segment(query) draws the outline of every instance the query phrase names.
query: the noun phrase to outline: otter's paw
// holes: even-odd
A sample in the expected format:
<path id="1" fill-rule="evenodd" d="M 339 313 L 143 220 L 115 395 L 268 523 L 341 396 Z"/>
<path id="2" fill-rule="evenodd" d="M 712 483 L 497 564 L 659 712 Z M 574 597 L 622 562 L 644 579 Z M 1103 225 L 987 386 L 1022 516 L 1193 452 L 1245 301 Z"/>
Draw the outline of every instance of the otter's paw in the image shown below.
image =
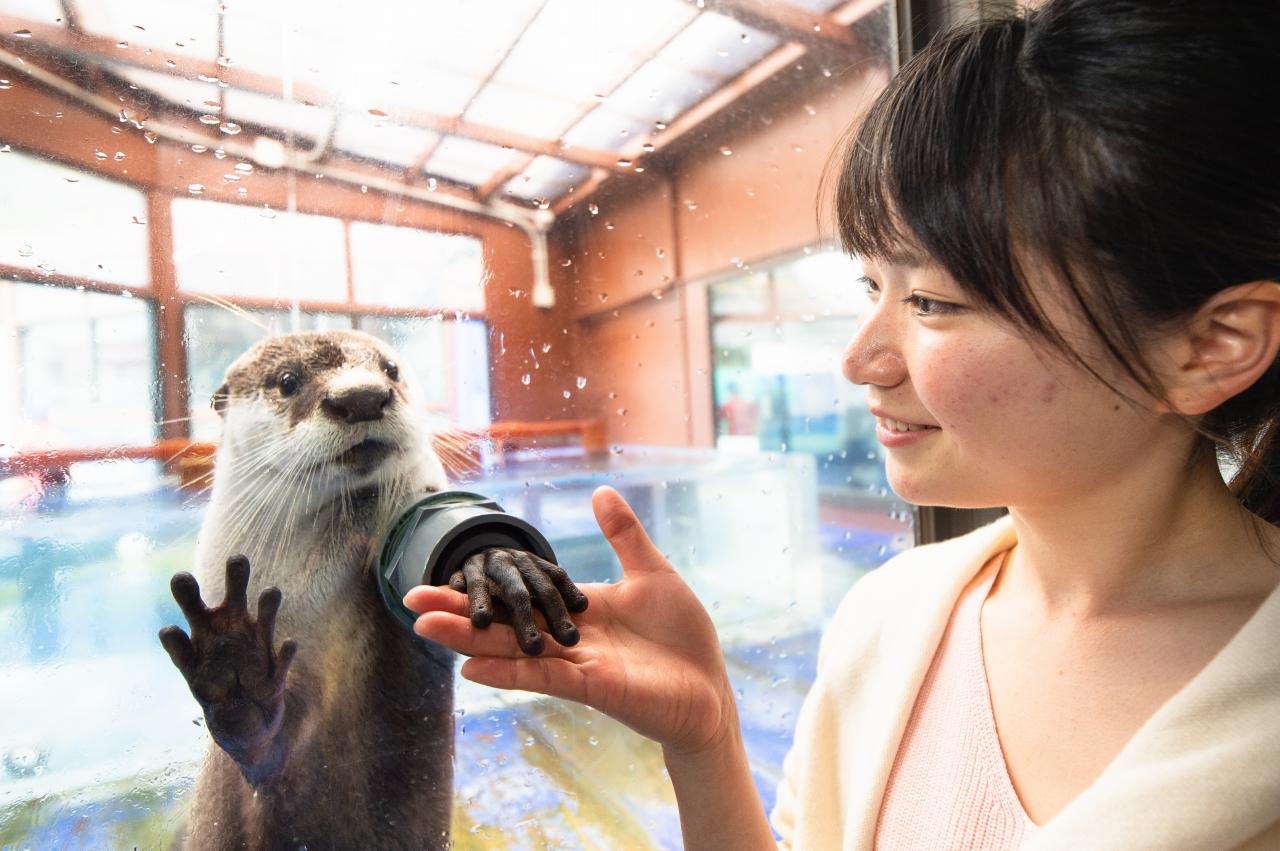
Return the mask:
<path id="1" fill-rule="evenodd" d="M 587 609 L 587 599 L 562 568 L 526 551 L 502 548 L 491 548 L 471 556 L 450 579 L 450 587 L 468 594 L 472 623 L 481 628 L 487 627 L 495 617 L 495 612 L 511 622 L 522 650 L 529 655 L 539 655 L 544 647 L 542 633 L 534 617 L 534 610 L 541 612 L 552 636 L 563 646 L 572 646 L 578 642 L 579 634 L 568 613 Z"/>
<path id="2" fill-rule="evenodd" d="M 272 636 L 282 596 L 278 588 L 268 588 L 259 595 L 256 620 L 249 614 L 246 596 L 251 565 L 245 556 L 233 556 L 226 561 L 226 594 L 222 604 L 209 609 L 202 600 L 196 579 L 189 573 L 178 573 L 171 579 L 171 590 L 190 626 L 190 636 L 173 624 L 160 630 L 159 639 L 202 707 L 211 736 L 237 761 L 251 760 L 255 752 L 280 729 L 283 717 L 286 674 L 297 650 L 295 641 L 285 640 L 277 652 Z"/>

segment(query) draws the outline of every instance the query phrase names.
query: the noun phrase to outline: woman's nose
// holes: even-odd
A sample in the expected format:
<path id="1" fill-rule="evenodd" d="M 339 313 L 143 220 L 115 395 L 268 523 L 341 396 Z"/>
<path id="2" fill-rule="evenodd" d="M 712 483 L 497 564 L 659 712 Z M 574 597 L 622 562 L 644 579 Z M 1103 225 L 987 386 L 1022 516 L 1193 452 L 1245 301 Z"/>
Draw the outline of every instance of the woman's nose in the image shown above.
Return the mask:
<path id="1" fill-rule="evenodd" d="M 856 384 L 883 387 L 895 387 L 906 378 L 906 365 L 892 334 L 883 322 L 878 321 L 874 312 L 865 318 L 845 350 L 843 356 L 843 372 L 848 380 Z"/>

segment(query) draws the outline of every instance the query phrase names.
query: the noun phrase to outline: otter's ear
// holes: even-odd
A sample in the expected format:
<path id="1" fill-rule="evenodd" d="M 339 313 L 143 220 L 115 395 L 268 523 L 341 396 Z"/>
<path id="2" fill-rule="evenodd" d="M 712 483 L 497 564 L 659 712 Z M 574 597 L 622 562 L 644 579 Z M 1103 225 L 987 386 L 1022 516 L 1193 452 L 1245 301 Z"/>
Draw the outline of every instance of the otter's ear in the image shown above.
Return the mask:
<path id="1" fill-rule="evenodd" d="M 1169 351 L 1171 368 L 1165 375 L 1167 409 L 1186 415 L 1196 415 L 1208 412 L 1247 389 L 1260 379 L 1275 362 L 1280 348 L 1280 282 L 1260 281 L 1230 287 L 1216 294 L 1197 311 Z"/>
<path id="2" fill-rule="evenodd" d="M 224 382 L 214 393 L 211 398 L 211 406 L 219 416 L 223 416 L 229 400 L 229 385 Z"/>

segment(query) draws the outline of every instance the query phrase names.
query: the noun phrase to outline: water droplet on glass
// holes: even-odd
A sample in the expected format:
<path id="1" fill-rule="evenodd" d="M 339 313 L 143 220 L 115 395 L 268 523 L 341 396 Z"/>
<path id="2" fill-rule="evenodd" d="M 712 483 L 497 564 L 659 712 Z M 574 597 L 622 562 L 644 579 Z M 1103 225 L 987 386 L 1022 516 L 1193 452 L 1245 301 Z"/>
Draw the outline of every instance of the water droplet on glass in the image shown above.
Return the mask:
<path id="1" fill-rule="evenodd" d="M 234 167 L 235 171 L 243 175 L 247 175 L 253 173 L 253 165 L 247 162 L 239 162 Z"/>
<path id="2" fill-rule="evenodd" d="M 628 159 L 619 159 L 617 162 L 617 166 L 621 168 L 628 168 L 632 165 L 632 161 Z"/>
<path id="3" fill-rule="evenodd" d="M 229 135 L 235 135 L 241 132 L 241 127 L 236 123 L 228 121 L 221 123 L 219 128 L 222 133 Z"/>
<path id="4" fill-rule="evenodd" d="M 599 293 L 599 299 L 602 304 L 608 301 L 609 297 L 608 293 Z"/>
<path id="5" fill-rule="evenodd" d="M 217 116 L 212 114 L 204 114 L 199 117 L 200 122 L 207 125 L 217 125 L 221 123 L 221 119 Z"/>
<path id="6" fill-rule="evenodd" d="M 188 192 L 192 194 L 202 194 L 204 190 L 204 185 L 197 183 L 193 183 L 188 185 Z"/>
<path id="7" fill-rule="evenodd" d="M 18 250 L 19 256 L 24 257 L 28 257 L 32 256 L 34 252 L 32 246 L 28 245 L 22 245 Z"/>
<path id="8" fill-rule="evenodd" d="M 565 390 L 563 391 L 562 392 L 563 398 L 568 399 L 571 397 L 571 393 L 569 390 Z"/>
<path id="9" fill-rule="evenodd" d="M 693 211 L 697 209 L 697 203 L 692 200 L 686 200 L 685 205 L 688 210 Z"/>
<path id="10" fill-rule="evenodd" d="M 94 154 L 95 158 L 101 161 L 105 160 L 107 158 L 107 154 L 104 151 L 98 150 Z"/>
<path id="11" fill-rule="evenodd" d="M 593 747 L 598 746 L 599 742 L 598 737 L 594 736 L 589 736 L 588 741 L 589 745 Z"/>
<path id="12" fill-rule="evenodd" d="M 13 32 L 13 36 L 20 38 L 30 38 L 32 34 L 30 30 L 24 29 Z"/>
<path id="13" fill-rule="evenodd" d="M 604 224 L 606 230 L 613 230 L 615 227 L 613 223 L 607 220 Z"/>
<path id="14" fill-rule="evenodd" d="M 587 378 L 582 376 L 578 376 L 576 380 L 576 387 L 580 390 L 584 389 L 587 385 Z"/>
<path id="15" fill-rule="evenodd" d="M 726 146 L 720 148 L 720 153 L 725 156 L 731 156 L 733 153 L 732 149 Z"/>
<path id="16" fill-rule="evenodd" d="M 572 265 L 572 260 L 568 258 L 565 259 L 559 264 L 563 267 L 568 267 Z"/>
<path id="17" fill-rule="evenodd" d="M 193 152 L 198 154 L 206 152 L 208 149 L 206 145 L 200 144 L 194 144 L 190 147 Z"/>
<path id="18" fill-rule="evenodd" d="M 125 152 L 117 151 L 114 155 L 113 159 L 115 162 L 119 162 L 123 161 L 126 157 Z"/>
<path id="19" fill-rule="evenodd" d="M 656 248 L 656 256 L 660 259 L 665 258 L 666 254 L 665 249 L 661 248 Z"/>
<path id="20" fill-rule="evenodd" d="M 627 408 L 624 407 L 620 407 L 616 409 L 617 416 L 625 416 L 627 412 Z"/>
<path id="21" fill-rule="evenodd" d="M 623 447 L 615 444 L 610 447 L 610 452 L 615 455 L 619 455 L 623 454 Z"/>
<path id="22" fill-rule="evenodd" d="M 152 131 L 144 131 L 143 136 L 147 143 L 151 144 L 155 144 L 158 139 L 158 134 Z"/>
<path id="23" fill-rule="evenodd" d="M 0 79 L 0 90 L 7 90 L 12 88 L 12 82 L 7 79 Z"/>
<path id="24" fill-rule="evenodd" d="M 548 342 L 541 345 L 541 350 L 544 354 L 549 352 L 553 346 Z"/>
<path id="25" fill-rule="evenodd" d="M 750 43 L 751 40 L 749 34 L 743 33 L 740 38 L 741 42 L 745 44 L 746 43 Z"/>
<path id="26" fill-rule="evenodd" d="M 644 143 L 642 146 L 642 151 L 646 153 L 652 153 L 656 149 L 654 144 L 650 143 Z"/>
<path id="27" fill-rule="evenodd" d="M 526 386 L 530 385 L 531 380 L 531 376 L 528 372 L 521 375 L 521 383 Z"/>
<path id="28" fill-rule="evenodd" d="M 588 210 L 591 215 L 597 215 L 599 212 L 599 207 L 594 203 L 588 203 Z"/>
<path id="29" fill-rule="evenodd" d="M 804 148 L 799 145 L 794 145 L 792 148 L 793 153 L 799 154 L 804 152 Z"/>

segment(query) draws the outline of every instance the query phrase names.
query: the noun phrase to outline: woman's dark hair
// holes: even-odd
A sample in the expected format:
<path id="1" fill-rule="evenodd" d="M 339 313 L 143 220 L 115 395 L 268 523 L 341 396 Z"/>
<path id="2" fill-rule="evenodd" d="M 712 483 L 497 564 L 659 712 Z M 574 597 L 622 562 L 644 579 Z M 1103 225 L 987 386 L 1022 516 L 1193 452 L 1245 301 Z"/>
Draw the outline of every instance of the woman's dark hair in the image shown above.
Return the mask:
<path id="1" fill-rule="evenodd" d="M 1023 17 L 989 20 L 941 34 L 901 69 L 856 128 L 842 165 L 835 196 L 842 242 L 851 253 L 886 260 L 925 258 L 946 270 L 977 303 L 1040 335 L 1096 374 L 1047 321 L 1028 281 L 1028 263 L 1062 280 L 1111 356 L 1150 393 L 1164 395 L 1141 350 L 1143 335 L 1189 316 L 1215 293 L 1231 285 L 1280 279 L 1280 75 L 1274 65 L 1280 45 L 1280 2 L 1273 0 L 1053 0 Z M 1238 465 L 1231 487 L 1246 507 L 1273 523 L 1280 522 L 1280 440 L 1276 440 L 1280 370 L 1275 363 L 1255 385 L 1198 420 L 1197 428 Z"/>

